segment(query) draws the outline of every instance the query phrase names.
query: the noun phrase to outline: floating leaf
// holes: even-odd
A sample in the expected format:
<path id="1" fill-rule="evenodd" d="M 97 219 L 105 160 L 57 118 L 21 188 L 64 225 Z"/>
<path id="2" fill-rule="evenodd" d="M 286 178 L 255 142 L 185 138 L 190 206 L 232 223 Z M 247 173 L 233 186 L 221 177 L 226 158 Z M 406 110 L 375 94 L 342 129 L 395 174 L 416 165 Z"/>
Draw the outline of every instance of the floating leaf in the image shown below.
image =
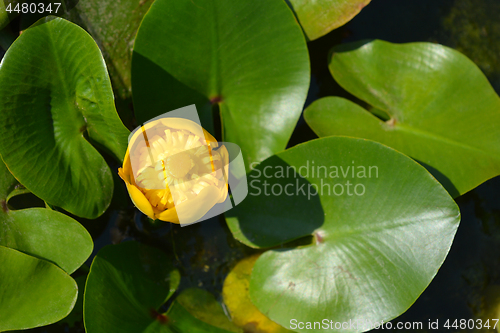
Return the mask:
<path id="1" fill-rule="evenodd" d="M 84 297 L 84 320 L 87 333 L 93 333 L 119 331 L 125 333 L 182 333 L 186 332 L 197 333 L 228 333 L 228 331 L 212 326 L 196 318 L 185 308 L 175 300 L 167 313 L 162 313 L 160 308 L 172 295 L 179 285 L 180 277 L 178 271 L 173 269 L 168 258 L 163 252 L 136 242 L 126 242 L 118 245 L 107 246 L 98 253 L 92 264 L 87 281 Z"/>
<path id="2" fill-rule="evenodd" d="M 43 208 L 34 208 L 18 210 L 10 210 L 7 203 L 8 192 L 13 189 L 13 185 L 17 182 L 0 159 L 0 200 L 2 208 L 0 212 L 0 245 L 12 248 L 33 256 L 53 262 L 69 274 L 73 273 L 91 254 L 93 247 L 93 241 L 86 229 L 73 219 L 59 212 Z"/>
<path id="3" fill-rule="evenodd" d="M 287 0 L 297 17 L 305 33 L 309 40 L 314 40 L 345 24 L 360 12 L 365 6 L 369 4 L 371 0 L 319 0 L 315 1 L 305 0 Z"/>
<path id="4" fill-rule="evenodd" d="M 247 333 L 253 332 L 260 333 L 280 333 L 291 332 L 272 321 L 259 311 L 253 304 L 250 299 L 249 292 L 250 278 L 253 267 L 259 255 L 254 255 L 240 261 L 230 272 L 224 281 L 223 292 L 224 301 L 231 315 L 233 322 L 240 327 Z"/>
<path id="5" fill-rule="evenodd" d="M 282 0 L 270 0 L 261 2 L 224 0 L 215 2 L 207 0 L 192 1 L 188 0 L 156 0 L 141 23 L 135 43 L 132 64 L 132 82 L 135 112 L 139 121 L 143 122 L 165 112 L 196 103 L 203 127 L 213 132 L 211 108 L 212 104 L 219 105 L 223 128 L 223 140 L 235 143 L 241 147 L 247 166 L 254 161 L 260 161 L 285 148 L 302 110 L 308 90 L 310 73 L 307 49 L 304 38 L 292 13 Z"/>
<path id="6" fill-rule="evenodd" d="M 81 28 L 61 18 L 44 18 L 28 29 L 13 43 L 5 55 L 0 67 L 0 108 L 2 112 L 2 121 L 0 125 L 0 154 L 14 176 L 33 193 L 50 204 L 61 207 L 70 212 L 81 217 L 94 218 L 102 214 L 110 204 L 113 190 L 113 183 L 111 173 L 105 161 L 87 139 L 109 150 L 120 160 L 125 156 L 128 132 L 116 114 L 110 82 L 100 51 L 90 36 Z"/>
<path id="7" fill-rule="evenodd" d="M 176 300 L 175 300 L 167 313 L 169 323 L 167 332 L 176 333 L 183 333 L 187 332 L 192 333 L 229 333 L 234 331 L 230 331 L 210 325 L 205 321 L 198 319 Z M 151 332 L 163 332 L 165 331 L 153 331 Z"/>
<path id="8" fill-rule="evenodd" d="M 18 0 L 4 0 L 0 1 L 0 30 L 2 29 L 9 24 L 9 22 L 19 15 L 19 12 L 12 11 L 14 10 L 16 5 L 20 3 L 20 1 Z M 10 8 L 10 12 L 7 11 L 9 5 L 11 6 Z"/>
<path id="9" fill-rule="evenodd" d="M 404 155 L 378 143 L 366 140 L 343 137 L 328 137 L 307 142 L 278 154 L 264 161 L 249 174 L 249 195 L 240 205 L 228 212 L 228 225 L 236 238 L 252 247 L 270 247 L 301 238 L 313 236 L 313 244 L 295 248 L 270 250 L 260 256 L 253 269 L 250 282 L 250 298 L 261 312 L 284 327 L 301 332 L 320 332 L 322 329 L 306 330 L 293 326 L 292 318 L 300 322 L 320 322 L 325 318 L 339 323 L 359 320 L 372 323 L 390 320 L 407 310 L 432 280 L 447 255 L 458 226 L 460 214 L 456 204 L 446 191 L 423 167 Z M 339 329 L 344 332 L 361 332 L 370 328 L 362 329 Z"/>
<path id="10" fill-rule="evenodd" d="M 84 320 L 87 333 L 98 333 L 121 332 L 125 333 L 156 332 L 170 332 L 168 328 L 168 319 L 159 309 L 171 296 L 175 291 L 179 283 L 180 277 L 178 272 L 172 268 L 169 258 L 162 252 L 136 242 L 127 242 L 117 245 L 110 245 L 105 247 L 98 253 L 93 262 L 88 276 L 84 298 Z"/>
<path id="11" fill-rule="evenodd" d="M 56 264 L 68 273 L 74 272 L 90 255 L 93 245 L 90 235 L 81 225 L 66 215 L 47 209 L 37 208 L 25 209 L 16 211 L 10 210 L 7 200 L 17 183 L 4 164 L 0 159 L 0 199 L 1 205 L 0 218 L 0 330 L 24 329 L 46 325 L 58 321 L 67 315 L 73 307 L 77 296 L 77 287 L 74 281 L 59 268 L 51 263 Z"/>
<path id="12" fill-rule="evenodd" d="M 87 275 L 80 275 L 74 279 L 77 284 L 78 288 L 78 294 L 76 302 L 70 314 L 58 323 L 61 324 L 65 324 L 70 327 L 74 327 L 79 322 L 83 322 L 83 293 L 85 289 L 85 285 L 87 277 Z"/>
<path id="13" fill-rule="evenodd" d="M 48 260 L 56 264 L 69 274 L 73 273 L 77 268 L 81 266 L 90 255 L 93 248 L 92 238 L 83 226 L 71 218 L 61 213 L 43 208 L 32 208 L 15 211 L 0 212 L 0 245 L 16 249 L 30 255 Z"/>
<path id="14" fill-rule="evenodd" d="M 6 11 L 6 5 L 4 1 L 0 1 L 0 30 L 4 28 L 9 22 L 9 17 Z"/>
<path id="15" fill-rule="evenodd" d="M 243 331 L 230 321 L 226 315 L 221 305 L 210 292 L 202 289 L 194 288 L 190 288 L 185 290 L 176 298 L 176 302 L 187 310 L 191 315 L 200 320 L 213 326 L 224 329 L 231 332 L 242 333 Z"/>
<path id="16" fill-rule="evenodd" d="M 327 98 L 314 102 L 305 112 L 306 121 L 319 136 L 342 135 L 361 137 L 377 141 L 392 147 L 408 155 L 423 165 L 442 183 L 452 196 L 456 197 L 469 191 L 485 181 L 500 174 L 500 99 L 482 73 L 473 62 L 458 52 L 440 45 L 428 43 L 393 44 L 379 40 L 343 45 L 334 49 L 330 62 L 330 69 L 335 80 L 348 91 L 377 109 L 385 111 L 392 119 L 382 121 L 358 105 L 340 98 Z"/>
<path id="17" fill-rule="evenodd" d="M 14 191 L 16 186 L 19 185 L 17 180 L 11 174 L 1 159 L 0 162 L 0 200 L 3 210 L 7 209 L 6 204 L 6 199 L 12 191 Z"/>
<path id="18" fill-rule="evenodd" d="M 61 269 L 45 260 L 41 260 L 6 247 L 0 246 L 0 331 L 5 331 L 25 329 L 47 325 L 58 321 L 68 315 L 76 302 L 78 289 L 74 280 Z"/>

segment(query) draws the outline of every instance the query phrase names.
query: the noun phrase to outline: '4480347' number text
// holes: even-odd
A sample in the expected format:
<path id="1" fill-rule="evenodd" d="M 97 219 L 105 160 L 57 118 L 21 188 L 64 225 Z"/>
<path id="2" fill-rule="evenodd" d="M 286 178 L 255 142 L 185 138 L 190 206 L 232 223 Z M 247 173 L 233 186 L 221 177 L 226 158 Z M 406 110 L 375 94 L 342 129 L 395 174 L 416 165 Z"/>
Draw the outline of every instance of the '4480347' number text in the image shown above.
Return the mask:
<path id="1" fill-rule="evenodd" d="M 9 3 L 5 10 L 10 13 L 16 12 L 14 13 L 38 13 L 42 14 L 47 13 L 58 13 L 61 3 L 17 3 L 14 7 L 12 3 Z"/>

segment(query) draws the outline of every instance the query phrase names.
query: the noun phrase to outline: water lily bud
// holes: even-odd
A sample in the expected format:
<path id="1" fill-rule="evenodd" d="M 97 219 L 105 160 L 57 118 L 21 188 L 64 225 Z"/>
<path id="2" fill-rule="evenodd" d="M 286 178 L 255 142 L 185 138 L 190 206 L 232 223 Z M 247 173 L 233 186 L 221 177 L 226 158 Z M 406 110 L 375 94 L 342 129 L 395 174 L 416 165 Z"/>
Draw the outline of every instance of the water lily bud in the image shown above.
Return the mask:
<path id="1" fill-rule="evenodd" d="M 125 182 L 132 201 L 139 210 L 152 219 L 157 219 L 174 223 L 186 224 L 195 222 L 204 216 L 213 206 L 226 200 L 228 193 L 227 177 L 228 171 L 228 152 L 224 146 L 219 147 L 217 141 L 200 126 L 191 120 L 180 118 L 162 118 L 147 123 L 132 134 L 124 161 L 123 167 L 118 170 L 119 175 Z"/>

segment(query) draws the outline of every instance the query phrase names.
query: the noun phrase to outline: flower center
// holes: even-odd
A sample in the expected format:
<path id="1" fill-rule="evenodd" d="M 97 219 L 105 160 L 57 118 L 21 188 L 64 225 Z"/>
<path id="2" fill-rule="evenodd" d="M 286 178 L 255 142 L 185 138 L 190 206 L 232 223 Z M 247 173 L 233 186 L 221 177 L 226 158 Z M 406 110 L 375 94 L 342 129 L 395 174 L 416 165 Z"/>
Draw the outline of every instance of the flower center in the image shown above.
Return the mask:
<path id="1" fill-rule="evenodd" d="M 190 156 L 187 152 L 181 152 L 174 155 L 168 157 L 166 163 L 166 171 L 172 176 L 176 178 L 182 178 L 187 175 L 194 165 L 194 163 Z"/>
<path id="2" fill-rule="evenodd" d="M 188 131 L 165 128 L 149 129 L 148 142 L 139 142 L 131 155 L 133 167 L 136 171 L 135 180 L 139 188 L 153 206 L 160 211 L 172 208 L 177 204 L 195 197 L 207 186 L 223 187 L 225 183 L 221 171 L 222 162 L 220 154 L 205 144 L 204 139 Z"/>

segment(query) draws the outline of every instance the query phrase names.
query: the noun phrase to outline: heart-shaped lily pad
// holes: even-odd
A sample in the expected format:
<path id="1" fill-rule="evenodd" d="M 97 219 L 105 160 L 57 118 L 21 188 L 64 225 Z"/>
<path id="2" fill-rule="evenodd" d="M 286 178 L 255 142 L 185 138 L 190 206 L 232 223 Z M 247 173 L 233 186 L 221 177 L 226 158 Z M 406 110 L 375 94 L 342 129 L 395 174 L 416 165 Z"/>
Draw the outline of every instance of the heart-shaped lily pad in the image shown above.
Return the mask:
<path id="1" fill-rule="evenodd" d="M 84 320 L 87 333 L 105 333 L 117 331 L 125 333 L 182 333 L 186 332 L 199 333 L 207 332 L 212 333 L 227 333 L 228 331 L 212 326 L 196 318 L 184 307 L 175 301 L 165 314 L 160 307 L 170 298 L 179 285 L 180 277 L 178 271 L 173 269 L 168 258 L 163 252 L 136 242 L 126 242 L 118 245 L 107 246 L 98 253 L 92 264 L 86 286 L 84 297 Z"/>
<path id="2" fill-rule="evenodd" d="M 249 175 L 249 195 L 240 205 L 228 212 L 228 224 L 235 237 L 251 247 L 265 247 L 279 245 L 297 238 L 313 236 L 313 244 L 292 248 L 271 249 L 260 256 L 253 269 L 250 282 L 250 298 L 263 314 L 286 328 L 301 332 L 321 332 L 323 328 L 309 329 L 297 323 L 331 321 L 340 323 L 358 320 L 373 324 L 394 318 L 409 308 L 434 277 L 448 253 L 460 220 L 458 207 L 443 187 L 420 165 L 406 156 L 386 146 L 367 140 L 343 137 L 328 137 L 307 142 L 278 154 L 261 163 Z M 360 332 L 371 328 L 337 327 L 341 332 Z"/>
<path id="3" fill-rule="evenodd" d="M 144 122 L 165 112 L 196 103 L 203 127 L 212 132 L 212 105 L 219 105 L 223 128 L 223 140 L 235 143 L 241 147 L 247 166 L 254 161 L 260 161 L 285 148 L 302 110 L 309 86 L 310 73 L 307 49 L 303 34 L 291 11 L 282 0 L 250 1 L 223 0 L 214 2 L 210 0 L 156 0 L 144 18 L 137 35 L 132 62 L 132 83 L 135 113 L 139 121 Z"/>
<path id="4" fill-rule="evenodd" d="M 110 170 L 103 158 L 89 141 L 109 150 L 120 160 L 125 154 L 128 132 L 116 114 L 110 82 L 102 56 L 95 42 L 83 29 L 63 19 L 51 17 L 42 19 L 25 31 L 11 46 L 5 55 L 0 67 L 0 108 L 2 112 L 2 121 L 0 125 L 0 154 L 14 176 L 33 193 L 50 204 L 61 207 L 70 212 L 81 217 L 94 218 L 102 214 L 109 205 L 113 191 L 113 182 Z"/>
<path id="5" fill-rule="evenodd" d="M 0 331 L 20 330 L 47 325 L 59 321 L 70 313 L 77 299 L 78 288 L 74 280 L 61 269 L 47 261 L 36 258 L 0 245 Z"/>
<path id="6" fill-rule="evenodd" d="M 306 0 L 286 0 L 296 15 L 305 33 L 309 40 L 314 40 L 345 24 L 360 12 L 365 6 L 369 4 L 371 0 L 318 0 L 314 1 Z"/>
<path id="7" fill-rule="evenodd" d="M 344 99 L 328 97 L 315 102 L 305 112 L 306 121 L 319 136 L 344 135 L 366 138 L 386 144 L 410 156 L 426 167 L 445 187 L 455 197 L 465 193 L 487 180 L 500 174 L 500 99 L 478 67 L 461 53 L 440 45 L 428 43 L 393 44 L 382 41 L 374 41 L 342 45 L 333 49 L 330 61 L 330 69 L 335 80 L 348 91 L 371 106 L 388 114 L 389 120 L 383 121 L 361 107 Z"/>
<path id="8" fill-rule="evenodd" d="M 93 262 L 88 276 L 84 298 L 84 320 L 87 333 L 110 332 L 114 331 L 135 333 L 144 332 L 157 332 L 150 329 L 158 324 L 167 323 L 166 315 L 161 314 L 160 306 L 166 302 L 177 289 L 180 279 L 178 271 L 173 269 L 168 258 L 163 252 L 136 242 L 127 242 L 117 245 L 109 245 L 100 250 Z"/>

